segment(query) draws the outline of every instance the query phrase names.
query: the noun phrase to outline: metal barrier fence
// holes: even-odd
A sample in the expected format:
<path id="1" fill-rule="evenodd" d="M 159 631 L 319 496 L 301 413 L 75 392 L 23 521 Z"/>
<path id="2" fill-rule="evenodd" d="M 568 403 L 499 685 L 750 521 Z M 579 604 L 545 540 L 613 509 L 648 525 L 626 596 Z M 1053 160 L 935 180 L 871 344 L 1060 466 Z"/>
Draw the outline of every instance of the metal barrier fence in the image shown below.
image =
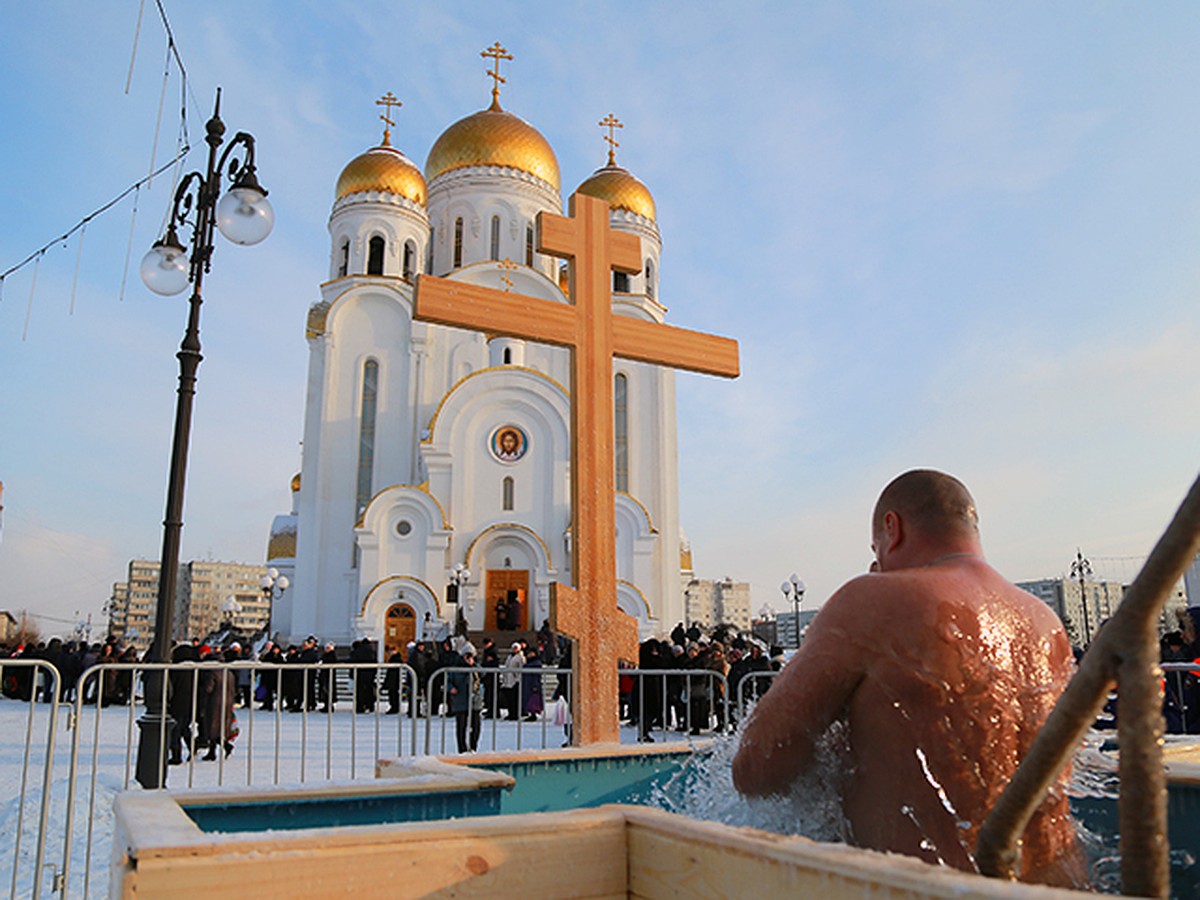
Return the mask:
<path id="1" fill-rule="evenodd" d="M 11 896 L 16 897 L 25 883 L 21 878 L 23 870 L 21 852 L 25 829 L 25 818 L 31 767 L 39 686 L 46 696 L 57 699 L 62 681 L 60 674 L 54 666 L 43 660 L 4 660 L 0 667 L 0 683 L 4 684 L 4 693 L 28 704 L 24 737 L 19 790 L 17 794 L 16 832 L 12 837 Z M 46 706 L 46 737 L 42 763 L 42 783 L 38 817 L 34 839 L 35 845 L 29 886 L 31 893 L 42 883 L 55 749 L 55 737 L 59 704 L 51 701 Z M 56 889 L 59 876 L 55 874 Z"/>
<path id="2" fill-rule="evenodd" d="M 744 715 L 749 705 L 754 703 L 766 692 L 780 672 L 775 670 L 749 671 L 737 682 L 737 708 L 739 715 Z"/>
<path id="3" fill-rule="evenodd" d="M 728 681 L 723 673 L 708 669 L 671 668 L 667 669 L 621 669 L 620 674 L 634 678 L 629 703 L 631 713 L 630 722 L 638 727 L 638 741 L 653 741 L 652 732 L 656 730 L 664 735 L 671 730 L 697 735 L 714 730 L 718 732 L 724 731 L 731 721 Z"/>
<path id="4" fill-rule="evenodd" d="M 429 701 L 426 712 L 425 753 L 463 752 L 476 749 L 484 731 L 490 732 L 490 750 L 499 749 L 499 721 L 514 721 L 515 727 L 515 750 L 523 749 L 525 725 L 534 725 L 540 732 L 540 747 L 554 744 L 548 733 L 548 727 L 555 727 L 553 706 L 558 697 L 563 697 L 569 707 L 573 707 L 572 672 L 570 668 L 543 667 L 472 667 L 445 667 L 433 673 L 429 683 Z M 470 709 L 466 710 L 466 735 L 462 734 L 463 726 L 461 711 L 456 718 L 456 751 L 447 749 L 447 719 L 453 715 L 452 707 L 463 703 L 454 692 L 463 690 L 465 684 L 472 684 L 477 677 L 481 703 L 478 720 L 473 720 Z M 434 718 L 440 718 L 438 750 L 433 750 Z M 569 721 L 563 720 L 556 724 L 564 729 L 565 742 L 570 743 Z M 484 726 L 482 719 L 487 719 L 489 728 Z M 464 750 L 463 737 L 468 745 Z"/>
<path id="5" fill-rule="evenodd" d="M 1167 733 L 1200 734 L 1200 670 L 1200 665 L 1195 662 L 1163 662 L 1160 666 L 1164 671 L 1166 701 Z M 1172 721 L 1173 714 L 1178 715 L 1178 723 Z"/>

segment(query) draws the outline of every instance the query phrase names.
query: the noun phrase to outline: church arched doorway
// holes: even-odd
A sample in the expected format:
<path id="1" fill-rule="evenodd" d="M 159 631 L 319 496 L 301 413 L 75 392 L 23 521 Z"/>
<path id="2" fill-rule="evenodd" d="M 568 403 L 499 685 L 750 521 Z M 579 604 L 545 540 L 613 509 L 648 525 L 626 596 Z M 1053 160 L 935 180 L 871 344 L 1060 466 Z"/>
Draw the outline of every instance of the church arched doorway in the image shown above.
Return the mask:
<path id="1" fill-rule="evenodd" d="M 384 641 L 384 660 L 389 659 L 395 651 L 404 652 L 408 643 L 416 640 L 417 620 L 413 607 L 405 603 L 397 603 L 388 608 L 385 618 Z"/>

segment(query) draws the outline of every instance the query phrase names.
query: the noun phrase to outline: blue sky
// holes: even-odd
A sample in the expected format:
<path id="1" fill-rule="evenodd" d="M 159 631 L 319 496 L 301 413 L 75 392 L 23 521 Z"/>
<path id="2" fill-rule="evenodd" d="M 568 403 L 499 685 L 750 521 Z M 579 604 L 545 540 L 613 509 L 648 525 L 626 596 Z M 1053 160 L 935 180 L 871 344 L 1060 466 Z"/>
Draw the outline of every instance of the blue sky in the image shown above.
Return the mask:
<path id="1" fill-rule="evenodd" d="M 260 561 L 271 517 L 289 507 L 288 481 L 299 465 L 306 364 L 305 315 L 327 270 L 327 218 L 340 168 L 380 138 L 375 99 L 391 89 L 402 100 L 393 141 L 420 165 L 440 131 L 489 101 L 482 49 L 498 39 L 514 54 L 501 100 L 552 142 L 568 192 L 605 161 L 599 119 L 611 111 L 625 123 L 618 158 L 654 192 L 664 241 L 661 294 L 674 324 L 738 338 L 744 373 L 737 382 L 678 376 L 682 513 L 701 575 L 751 581 L 755 606 L 783 603 L 777 583 L 797 570 L 817 603 L 867 564 L 869 507 L 885 481 L 911 466 L 941 467 L 962 477 L 977 495 L 988 559 L 1013 580 L 1061 574 L 1076 551 L 1117 560 L 1146 554 L 1200 468 L 1200 164 L 1200 7 L 1189 3 L 606 3 L 165 2 L 187 75 L 188 168 L 202 167 L 203 125 L 220 84 L 226 125 L 257 137 L 260 174 L 277 211 L 276 232 L 254 249 L 219 242 L 207 281 L 182 556 Z M 44 614 L 46 630 L 100 607 L 131 557 L 158 557 L 184 300 L 156 298 L 139 283 L 137 262 L 163 228 L 171 179 L 164 177 L 109 212 L 4 281 L 0 295 L 0 479 L 5 482 L 0 607 Z M 44 3 L 0 5 L 0 272 L 17 263 L 172 156 L 179 130 L 180 77 L 173 63 L 164 94 L 165 34 L 149 0 L 129 75 L 139 3 Z"/>

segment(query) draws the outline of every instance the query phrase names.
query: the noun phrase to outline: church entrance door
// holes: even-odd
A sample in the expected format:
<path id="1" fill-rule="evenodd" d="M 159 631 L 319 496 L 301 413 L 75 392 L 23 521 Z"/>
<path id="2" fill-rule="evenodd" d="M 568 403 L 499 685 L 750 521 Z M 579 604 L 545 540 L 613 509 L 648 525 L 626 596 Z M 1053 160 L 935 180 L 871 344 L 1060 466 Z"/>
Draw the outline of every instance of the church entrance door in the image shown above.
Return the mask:
<path id="1" fill-rule="evenodd" d="M 486 613 L 485 626 L 486 630 L 503 630 L 506 623 L 498 620 L 498 601 L 505 601 L 511 611 L 508 617 L 508 630 L 525 630 L 529 628 L 528 619 L 529 614 L 528 603 L 529 570 L 498 569 L 487 571 L 486 588 Z M 519 605 L 510 603 L 510 598 L 514 596 L 514 591 Z"/>
<path id="2" fill-rule="evenodd" d="M 403 653 L 408 643 L 415 640 L 417 620 L 414 609 L 407 604 L 393 604 L 387 611 L 385 619 L 384 660 L 389 659 L 394 652 L 399 651 Z"/>

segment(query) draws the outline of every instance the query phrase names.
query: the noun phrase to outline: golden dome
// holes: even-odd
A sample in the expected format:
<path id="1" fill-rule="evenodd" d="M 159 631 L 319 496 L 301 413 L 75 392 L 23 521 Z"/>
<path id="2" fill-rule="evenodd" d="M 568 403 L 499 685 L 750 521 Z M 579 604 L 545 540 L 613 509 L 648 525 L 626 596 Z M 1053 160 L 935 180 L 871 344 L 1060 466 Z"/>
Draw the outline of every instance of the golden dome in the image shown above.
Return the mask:
<path id="1" fill-rule="evenodd" d="M 430 182 L 446 172 L 470 166 L 497 166 L 514 168 L 532 175 L 550 184 L 556 191 L 560 189 L 560 176 L 556 156 L 546 139 L 529 123 L 517 116 L 501 109 L 497 101 L 488 109 L 479 111 L 451 125 L 437 140 L 430 151 L 425 167 L 425 179 Z"/>
<path id="2" fill-rule="evenodd" d="M 579 186 L 575 192 L 605 200 L 614 209 L 623 209 L 640 215 L 653 221 L 656 220 L 656 206 L 650 191 L 643 183 L 625 169 L 611 163 L 597 171 Z"/>
<path id="3" fill-rule="evenodd" d="M 290 484 L 291 490 L 294 493 L 299 491 L 301 486 L 301 474 L 297 473 L 292 479 Z"/>
<path id="4" fill-rule="evenodd" d="M 423 206 L 426 202 L 426 183 L 419 169 L 398 150 L 389 144 L 385 135 L 384 143 L 358 156 L 344 168 L 337 181 L 336 199 L 341 199 L 353 193 L 375 191 L 399 195 Z"/>

